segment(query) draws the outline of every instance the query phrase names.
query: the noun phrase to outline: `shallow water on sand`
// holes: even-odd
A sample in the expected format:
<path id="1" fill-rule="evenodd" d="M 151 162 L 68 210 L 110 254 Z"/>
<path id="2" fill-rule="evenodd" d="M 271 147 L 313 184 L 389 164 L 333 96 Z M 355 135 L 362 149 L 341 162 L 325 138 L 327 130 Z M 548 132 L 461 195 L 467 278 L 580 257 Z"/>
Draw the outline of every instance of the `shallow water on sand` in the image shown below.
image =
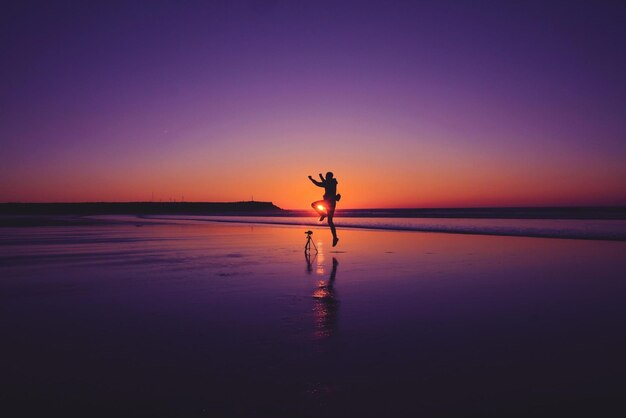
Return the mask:
<path id="1" fill-rule="evenodd" d="M 3 344 L 0 412 L 88 415 L 335 417 L 352 416 L 554 416 L 559 414 L 600 413 L 621 407 L 626 372 L 624 327 L 626 323 L 626 243 L 620 242 L 483 236 L 387 231 L 340 230 L 340 246 L 331 249 L 328 229 L 313 228 L 319 253 L 308 258 L 303 253 L 305 238 L 302 227 L 179 221 L 171 223 L 124 223 L 95 226 L 0 228 L 0 289 Z"/>

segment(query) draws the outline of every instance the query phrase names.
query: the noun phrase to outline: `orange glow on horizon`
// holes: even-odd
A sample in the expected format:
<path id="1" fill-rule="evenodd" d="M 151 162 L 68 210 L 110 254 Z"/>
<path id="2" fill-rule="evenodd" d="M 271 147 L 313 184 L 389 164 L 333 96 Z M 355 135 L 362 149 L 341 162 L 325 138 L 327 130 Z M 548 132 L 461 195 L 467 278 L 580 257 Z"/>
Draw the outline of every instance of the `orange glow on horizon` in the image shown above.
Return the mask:
<path id="1" fill-rule="evenodd" d="M 263 154 L 242 154 L 236 147 L 215 150 L 195 147 L 171 151 L 167 160 L 159 154 L 141 156 L 143 160 L 116 160 L 114 164 L 97 156 L 69 166 L 63 161 L 50 161 L 34 170 L 17 170 L 5 176 L 0 193 L 0 202 L 169 201 L 270 201 L 284 209 L 310 209 L 310 203 L 322 198 L 324 190 L 311 184 L 306 176 L 333 171 L 338 181 L 338 193 L 343 194 L 336 210 L 364 208 L 404 208 L 506 206 L 626 205 L 626 170 L 622 164 L 609 164 L 603 159 L 590 156 L 560 160 L 549 155 L 542 159 L 531 155 L 492 160 L 488 155 L 464 154 L 411 146 L 402 152 L 371 144 L 368 151 L 355 156 L 353 148 L 341 142 L 329 144 L 302 141 L 305 145 L 288 143 L 280 152 L 272 148 Z M 330 147 L 335 150 L 329 158 L 325 150 Z"/>

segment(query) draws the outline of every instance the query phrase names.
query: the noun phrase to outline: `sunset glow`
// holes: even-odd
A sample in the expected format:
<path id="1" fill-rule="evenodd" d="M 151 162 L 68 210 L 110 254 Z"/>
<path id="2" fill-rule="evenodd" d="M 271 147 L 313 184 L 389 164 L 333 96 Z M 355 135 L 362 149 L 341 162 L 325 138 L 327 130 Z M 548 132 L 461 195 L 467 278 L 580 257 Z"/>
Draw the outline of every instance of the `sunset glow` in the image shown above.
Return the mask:
<path id="1" fill-rule="evenodd" d="M 306 208 L 322 195 L 308 181 L 306 176 L 333 170 L 343 198 L 338 208 L 600 205 L 626 205 L 626 116 L 621 102 L 626 64 L 623 48 L 615 39 L 623 39 L 624 26 L 613 11 L 523 5 L 515 8 L 500 4 L 493 7 L 395 4 L 330 4 L 324 7 L 294 3 L 227 2 L 181 8 L 175 2 L 162 7 L 46 4 L 38 8 L 13 5 L 3 43 L 2 109 L 0 168 L 0 202 L 109 201 L 271 201 L 282 208 Z"/>

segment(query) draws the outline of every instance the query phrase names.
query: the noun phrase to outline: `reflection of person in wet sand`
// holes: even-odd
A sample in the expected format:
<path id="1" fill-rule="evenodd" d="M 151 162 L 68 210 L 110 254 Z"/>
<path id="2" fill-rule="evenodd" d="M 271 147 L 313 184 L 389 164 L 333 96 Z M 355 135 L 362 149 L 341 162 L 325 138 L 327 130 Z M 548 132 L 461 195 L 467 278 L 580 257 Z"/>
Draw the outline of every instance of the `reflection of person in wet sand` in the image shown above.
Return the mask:
<path id="1" fill-rule="evenodd" d="M 337 259 L 333 257 L 333 262 L 332 269 L 328 282 L 320 281 L 319 285 L 315 290 L 313 294 L 315 301 L 313 310 L 316 330 L 316 336 L 322 338 L 328 337 L 332 335 L 336 329 L 338 313 L 338 301 L 335 294 L 334 288 L 334 284 L 337 271 L 338 263 Z"/>
<path id="2" fill-rule="evenodd" d="M 317 186 L 326 189 L 322 200 L 313 202 L 311 205 L 316 212 L 320 215 L 320 221 L 322 221 L 326 218 L 328 218 L 328 224 L 331 230 L 333 237 L 333 242 L 332 246 L 335 247 L 339 240 L 336 233 L 336 229 L 333 220 L 335 210 L 336 206 L 336 202 L 340 200 L 341 195 L 336 193 L 338 181 L 333 176 L 333 172 L 327 172 L 325 178 L 320 172 L 319 176 L 322 181 L 317 181 L 310 176 L 307 177 Z"/>

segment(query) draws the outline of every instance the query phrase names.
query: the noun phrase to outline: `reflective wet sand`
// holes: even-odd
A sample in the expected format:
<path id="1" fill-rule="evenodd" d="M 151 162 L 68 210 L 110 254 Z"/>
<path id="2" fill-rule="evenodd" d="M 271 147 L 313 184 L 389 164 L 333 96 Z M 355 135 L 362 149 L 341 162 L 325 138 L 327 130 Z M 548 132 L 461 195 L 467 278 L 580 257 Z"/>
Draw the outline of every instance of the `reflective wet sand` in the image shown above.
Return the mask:
<path id="1" fill-rule="evenodd" d="M 312 229 L 320 253 L 304 256 L 304 227 L 181 222 L 169 224 L 116 224 L 95 226 L 0 228 L 0 282 L 2 345 L 1 411 L 25 415 L 62 413 L 78 416 L 271 416 L 300 417 L 389 416 L 553 416 L 561 414 L 599 414 L 621 409 L 626 371 L 624 328 L 626 324 L 626 243 L 616 242 L 353 230 L 340 230 L 340 246 L 331 249 L 328 229 Z"/>

